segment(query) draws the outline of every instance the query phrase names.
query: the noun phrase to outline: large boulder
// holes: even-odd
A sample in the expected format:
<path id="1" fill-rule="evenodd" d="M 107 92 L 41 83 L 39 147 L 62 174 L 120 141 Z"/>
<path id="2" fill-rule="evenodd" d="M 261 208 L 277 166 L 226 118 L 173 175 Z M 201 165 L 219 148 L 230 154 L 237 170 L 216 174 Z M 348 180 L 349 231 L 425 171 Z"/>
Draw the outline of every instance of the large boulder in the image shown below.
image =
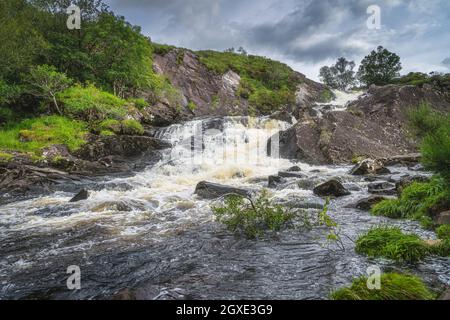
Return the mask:
<path id="1" fill-rule="evenodd" d="M 213 199 L 218 198 L 225 195 L 232 194 L 236 194 L 241 195 L 246 197 L 250 197 L 252 193 L 248 190 L 219 184 L 203 181 L 198 183 L 195 190 L 195 194 L 202 198 L 209 199 Z"/>
<path id="2" fill-rule="evenodd" d="M 319 195 L 317 196 L 328 197 L 328 196 L 335 197 L 340 197 L 348 195 L 350 195 L 350 192 L 337 180 L 335 178 L 317 186 L 313 189 L 314 194 Z"/>

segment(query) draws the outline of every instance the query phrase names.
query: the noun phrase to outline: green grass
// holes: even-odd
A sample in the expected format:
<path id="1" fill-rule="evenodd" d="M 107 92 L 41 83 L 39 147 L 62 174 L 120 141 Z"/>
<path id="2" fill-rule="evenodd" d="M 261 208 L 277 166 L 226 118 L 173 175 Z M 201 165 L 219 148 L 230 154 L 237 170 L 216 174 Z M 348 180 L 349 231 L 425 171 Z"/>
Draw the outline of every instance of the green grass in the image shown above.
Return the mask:
<path id="1" fill-rule="evenodd" d="M 379 290 L 375 289 L 371 290 L 367 288 L 367 277 L 362 277 L 358 278 L 353 281 L 350 287 L 342 288 L 336 291 L 331 294 L 331 299 L 336 300 L 432 300 L 436 299 L 436 294 L 432 292 L 420 278 L 412 275 L 392 273 L 381 274 L 380 284 L 381 285 Z"/>
<path id="2" fill-rule="evenodd" d="M 412 234 L 404 234 L 398 227 L 382 226 L 378 226 L 370 230 L 365 234 L 361 236 L 357 239 L 355 248 L 356 252 L 372 257 L 383 257 L 397 261 L 414 262 L 420 261 L 425 257 L 430 254 L 430 248 L 425 242 L 416 235 Z"/>
<path id="3" fill-rule="evenodd" d="M 435 176 L 430 182 L 415 182 L 405 188 L 402 193 L 399 199 L 392 199 L 381 201 L 372 208 L 371 213 L 378 216 L 384 216 L 396 219 L 401 218 L 405 218 L 414 219 L 422 222 L 425 227 L 433 227 L 432 218 L 435 213 L 444 211 L 450 208 L 450 190 L 447 185 L 446 181 Z"/>
<path id="4" fill-rule="evenodd" d="M 292 69 L 285 64 L 263 57 L 248 55 L 238 54 L 230 52 L 200 51 L 198 54 L 202 63 L 209 69 L 217 74 L 221 75 L 231 70 L 240 75 L 241 81 L 237 94 L 241 97 L 249 100 L 250 105 L 265 115 L 280 109 L 282 106 L 294 103 L 296 87 L 301 81 Z"/>
<path id="5" fill-rule="evenodd" d="M 55 144 L 65 144 L 72 152 L 85 143 L 84 137 L 87 133 L 87 128 L 85 123 L 59 116 L 45 116 L 40 118 L 29 119 L 16 123 L 10 123 L 0 129 L 0 150 L 10 151 L 31 152 L 37 155 L 41 154 L 42 148 Z"/>
<path id="6" fill-rule="evenodd" d="M 145 130 L 144 129 L 142 125 L 137 121 L 132 119 L 126 119 L 128 120 L 123 120 L 121 123 L 122 129 L 122 133 L 128 135 L 143 135 Z"/>
<path id="7" fill-rule="evenodd" d="M 188 109 L 192 112 L 194 112 L 197 108 L 197 106 L 194 102 L 190 101 L 187 106 Z"/>
<path id="8" fill-rule="evenodd" d="M 126 106 L 127 102 L 110 93 L 102 91 L 91 85 L 84 87 L 80 85 L 75 85 L 58 94 L 58 100 L 61 101 L 64 107 L 64 113 L 69 116 L 78 119 L 89 121 L 101 120 L 110 118 L 117 119 L 121 119 L 126 115 L 127 111 Z"/>
<path id="9" fill-rule="evenodd" d="M 14 156 L 13 155 L 9 153 L 3 152 L 0 151 L 0 162 L 8 162 L 14 158 Z"/>

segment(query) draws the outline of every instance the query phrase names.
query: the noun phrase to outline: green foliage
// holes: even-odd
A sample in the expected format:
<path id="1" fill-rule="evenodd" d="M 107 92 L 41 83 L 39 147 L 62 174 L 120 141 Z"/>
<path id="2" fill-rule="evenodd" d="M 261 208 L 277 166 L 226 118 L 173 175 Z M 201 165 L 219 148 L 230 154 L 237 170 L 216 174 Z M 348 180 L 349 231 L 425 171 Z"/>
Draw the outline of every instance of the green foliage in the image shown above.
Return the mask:
<path id="1" fill-rule="evenodd" d="M 413 109 L 409 112 L 410 126 L 411 130 L 421 141 L 422 160 L 421 161 L 425 168 L 444 177 L 450 182 L 450 115 L 446 114 L 444 115 L 432 110 L 432 109 L 428 104 L 422 103 L 417 109 Z"/>
<path id="2" fill-rule="evenodd" d="M 416 235 L 410 234 L 404 234 L 398 227 L 380 226 L 371 229 L 365 234 L 361 236 L 357 239 L 355 249 L 357 253 L 365 254 L 370 257 L 383 257 L 397 261 L 416 262 L 421 260 L 430 253 L 429 246 Z"/>
<path id="3" fill-rule="evenodd" d="M 126 119 L 121 122 L 122 129 L 122 133 L 128 135 L 143 135 L 145 130 L 144 129 L 142 125 L 137 121 L 132 119 Z"/>
<path id="4" fill-rule="evenodd" d="M 386 273 L 381 275 L 380 282 L 381 285 L 380 290 L 374 289 L 370 290 L 367 285 L 368 278 L 364 277 L 358 278 L 353 281 L 351 286 L 346 288 L 342 288 L 336 291 L 331 294 L 331 299 L 336 300 L 432 300 L 436 298 L 436 294 L 431 291 L 420 278 L 412 275 L 392 273 Z"/>
<path id="5" fill-rule="evenodd" d="M 86 86 L 76 85 L 69 88 L 57 95 L 58 100 L 62 102 L 64 107 L 64 113 L 71 117 L 88 121 L 102 120 L 110 118 L 117 119 L 123 118 L 126 114 L 126 101 L 106 92 L 100 90 L 91 84 Z"/>
<path id="6" fill-rule="evenodd" d="M 190 101 L 187 106 L 188 109 L 192 112 L 193 112 L 197 109 L 197 105 L 192 101 Z"/>
<path id="7" fill-rule="evenodd" d="M 450 225 L 441 225 L 436 229 L 436 233 L 438 238 L 444 240 L 449 240 L 450 238 Z"/>
<path id="8" fill-rule="evenodd" d="M 399 199 L 392 199 L 384 200 L 373 206 L 371 212 L 375 215 L 384 216 L 396 219 L 401 218 L 405 218 L 416 219 L 423 222 L 427 222 L 427 218 L 431 218 L 437 211 L 441 210 L 443 211 L 450 208 L 450 190 L 444 180 L 436 177 L 429 182 L 415 182 L 405 188 L 402 193 Z"/>
<path id="9" fill-rule="evenodd" d="M 111 135 L 108 133 L 121 134 L 122 132 L 122 126 L 120 121 L 113 119 L 106 119 L 99 124 L 98 128 L 102 133 L 103 131 L 103 135 Z"/>
<path id="10" fill-rule="evenodd" d="M 323 103 L 327 103 L 332 101 L 334 97 L 334 95 L 330 90 L 326 89 L 322 91 L 319 100 L 319 102 Z"/>
<path id="11" fill-rule="evenodd" d="M 254 202 L 252 199 L 243 197 L 238 195 L 230 195 L 226 197 L 223 206 L 213 206 L 212 209 L 218 221 L 224 224 L 233 232 L 242 233 L 247 237 L 251 239 L 263 236 L 266 231 L 278 231 L 285 227 L 295 218 L 296 214 L 280 205 L 274 204 L 270 201 L 267 191 L 263 191 L 259 197 Z"/>
<path id="12" fill-rule="evenodd" d="M 295 102 L 295 94 L 296 86 L 302 81 L 291 68 L 282 63 L 271 60 L 267 58 L 230 52 L 199 51 L 198 53 L 201 62 L 214 72 L 221 75 L 231 70 L 237 73 L 241 76 L 241 83 L 237 93 L 241 98 L 249 99 L 250 104 L 264 114 L 267 114 L 277 110 L 284 106 Z"/>
<path id="13" fill-rule="evenodd" d="M 141 98 L 131 98 L 127 100 L 129 102 L 135 107 L 140 110 L 141 110 L 149 106 L 149 104 L 145 99 Z"/>
<path id="14" fill-rule="evenodd" d="M 12 154 L 0 151 L 0 163 L 8 162 L 15 157 Z"/>
<path id="15" fill-rule="evenodd" d="M 355 73 L 353 70 L 355 66 L 354 61 L 347 61 L 344 57 L 340 57 L 335 64 L 329 67 L 325 66 L 320 69 L 320 73 L 319 77 L 326 85 L 332 88 L 342 90 L 347 90 L 355 84 Z"/>
<path id="16" fill-rule="evenodd" d="M 373 51 L 363 59 L 359 68 L 357 76 L 360 82 L 368 86 L 373 84 L 378 85 L 384 85 L 390 83 L 394 78 L 399 76 L 399 72 L 402 68 L 400 61 L 400 57 L 394 53 L 391 52 L 381 46 L 378 46 L 377 51 Z"/>
<path id="17" fill-rule="evenodd" d="M 156 54 L 163 56 L 165 55 L 176 48 L 176 47 L 170 45 L 153 43 L 152 42 L 153 52 Z"/>
<path id="18" fill-rule="evenodd" d="M 43 148 L 55 144 L 66 144 L 70 150 L 75 150 L 85 143 L 84 137 L 87 133 L 86 125 L 84 123 L 59 116 L 47 116 L 38 118 L 24 120 L 18 123 L 9 123 L 0 130 L 0 150 L 6 150 L 28 152 L 32 152 L 36 154 L 40 154 Z"/>
<path id="19" fill-rule="evenodd" d="M 72 82 L 64 73 L 57 72 L 55 67 L 46 65 L 41 65 L 32 68 L 27 75 L 24 76 L 26 83 L 29 85 L 26 91 L 33 95 L 44 99 L 44 101 L 52 103 L 55 109 L 58 114 L 62 115 L 62 111 L 60 109 L 56 98 L 57 94 L 68 88 Z"/>

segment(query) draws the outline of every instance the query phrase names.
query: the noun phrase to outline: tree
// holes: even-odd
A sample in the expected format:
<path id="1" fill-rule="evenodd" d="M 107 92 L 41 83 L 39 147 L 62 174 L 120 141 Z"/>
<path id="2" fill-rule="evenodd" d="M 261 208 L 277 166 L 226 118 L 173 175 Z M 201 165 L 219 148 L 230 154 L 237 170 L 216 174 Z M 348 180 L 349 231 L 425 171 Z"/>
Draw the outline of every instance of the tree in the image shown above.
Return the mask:
<path id="1" fill-rule="evenodd" d="M 352 61 L 349 61 L 342 57 L 337 60 L 336 64 L 329 67 L 325 66 L 321 68 L 319 76 L 324 83 L 329 87 L 341 90 L 346 90 L 353 86 L 355 82 L 355 73 L 353 70 L 356 64 Z"/>
<path id="2" fill-rule="evenodd" d="M 368 86 L 373 84 L 378 85 L 385 85 L 391 82 L 394 78 L 400 76 L 399 72 L 402 68 L 400 57 L 396 54 L 389 51 L 381 46 L 378 46 L 377 51 L 374 50 L 368 55 L 362 61 L 358 71 L 358 78 L 360 82 Z"/>
<path id="3" fill-rule="evenodd" d="M 63 73 L 57 72 L 56 68 L 52 66 L 46 65 L 41 65 L 31 69 L 29 74 L 25 78 L 25 82 L 29 84 L 27 92 L 35 96 L 51 101 L 54 105 L 56 111 L 62 116 L 62 112 L 59 107 L 57 102 L 56 95 L 60 92 L 68 88 L 73 81 Z"/>

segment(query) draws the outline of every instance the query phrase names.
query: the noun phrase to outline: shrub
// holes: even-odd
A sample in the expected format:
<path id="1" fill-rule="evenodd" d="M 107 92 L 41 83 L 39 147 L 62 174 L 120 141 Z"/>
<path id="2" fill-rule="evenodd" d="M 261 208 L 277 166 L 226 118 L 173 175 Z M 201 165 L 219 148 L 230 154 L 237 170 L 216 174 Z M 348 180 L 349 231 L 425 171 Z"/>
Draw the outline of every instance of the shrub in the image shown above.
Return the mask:
<path id="1" fill-rule="evenodd" d="M 91 84 L 84 87 L 79 85 L 73 86 L 58 94 L 58 98 L 64 105 L 64 113 L 72 117 L 88 121 L 101 120 L 110 118 L 117 119 L 123 118 L 126 114 L 126 101 L 112 94 L 100 90 Z"/>
<path id="2" fill-rule="evenodd" d="M 362 277 L 355 279 L 350 287 L 342 288 L 336 291 L 331 294 L 331 299 L 336 300 L 432 300 L 436 298 L 436 296 L 425 284 L 420 278 L 412 275 L 392 273 L 381 274 L 380 284 L 381 284 L 380 290 L 373 289 L 373 290 L 368 289 L 367 284 L 367 277 Z"/>
<path id="3" fill-rule="evenodd" d="M 242 233 L 247 237 L 251 239 L 261 236 L 267 231 L 278 231 L 287 226 L 295 217 L 296 213 L 271 202 L 269 199 L 267 191 L 263 191 L 259 197 L 254 201 L 249 198 L 245 198 L 239 195 L 230 195 L 226 197 L 223 206 L 213 206 L 212 209 L 218 221 L 226 225 L 229 230 L 238 233 Z"/>
<path id="4" fill-rule="evenodd" d="M 42 149 L 47 146 L 55 144 L 65 144 L 72 151 L 77 149 L 86 142 L 84 137 L 87 133 L 86 125 L 84 123 L 59 116 L 46 116 L 38 118 L 24 120 L 18 123 L 11 123 L 6 125 L 0 132 L 0 149 L 7 150 L 13 150 L 25 152 L 32 152 L 36 154 L 40 154 Z"/>
<path id="5" fill-rule="evenodd" d="M 143 135 L 145 131 L 142 125 L 137 121 L 132 119 L 127 119 L 129 120 L 123 120 L 121 123 L 122 129 L 122 133 L 128 135 Z"/>
<path id="6" fill-rule="evenodd" d="M 371 229 L 365 234 L 361 236 L 357 239 L 355 249 L 357 253 L 365 254 L 370 257 L 382 257 L 398 261 L 414 262 L 419 261 L 429 254 L 429 246 L 416 235 L 410 234 L 404 234 L 398 227 L 380 226 Z"/>

